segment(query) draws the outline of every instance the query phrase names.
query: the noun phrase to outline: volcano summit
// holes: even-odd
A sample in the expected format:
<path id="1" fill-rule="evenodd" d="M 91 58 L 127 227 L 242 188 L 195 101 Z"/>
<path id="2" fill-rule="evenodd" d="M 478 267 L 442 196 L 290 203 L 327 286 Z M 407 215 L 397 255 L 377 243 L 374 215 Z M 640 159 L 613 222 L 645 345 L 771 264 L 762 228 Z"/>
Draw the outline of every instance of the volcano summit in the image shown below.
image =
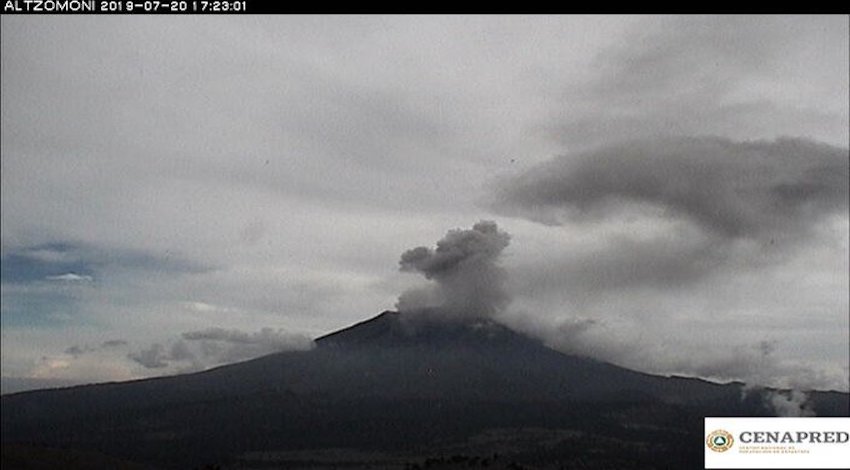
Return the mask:
<path id="1" fill-rule="evenodd" d="M 580 464 L 588 468 L 667 468 L 701 464 L 702 417 L 709 415 L 771 415 L 760 392 L 745 394 L 742 383 L 716 384 L 697 379 L 648 375 L 587 358 L 563 354 L 491 320 L 468 317 L 449 322 L 435 312 L 386 313 L 317 339 L 313 350 L 283 352 L 194 374 L 6 395 L 2 397 L 2 434 L 5 462 L 23 449 L 49 448 L 91 452 L 162 468 L 190 468 L 208 464 L 237 468 L 329 468 L 337 465 L 390 467 L 450 461 L 450 456 L 481 460 L 498 454 L 502 466 L 511 463 L 548 468 Z M 847 415 L 847 394 L 813 391 L 810 398 L 818 415 Z"/>

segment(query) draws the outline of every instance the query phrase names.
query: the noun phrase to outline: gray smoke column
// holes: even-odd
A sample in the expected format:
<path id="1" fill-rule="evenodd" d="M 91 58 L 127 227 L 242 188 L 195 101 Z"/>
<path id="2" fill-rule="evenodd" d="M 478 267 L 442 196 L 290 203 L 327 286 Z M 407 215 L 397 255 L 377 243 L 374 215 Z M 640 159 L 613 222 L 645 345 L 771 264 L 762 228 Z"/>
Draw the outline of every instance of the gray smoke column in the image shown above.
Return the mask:
<path id="1" fill-rule="evenodd" d="M 401 271 L 422 273 L 427 279 L 435 281 L 436 285 L 429 288 L 408 290 L 399 297 L 397 308 L 401 311 L 414 311 L 429 308 L 435 308 L 446 316 L 457 318 L 473 318 L 490 317 L 503 310 L 509 301 L 504 286 L 505 274 L 498 262 L 502 252 L 510 243 L 510 236 L 491 221 L 482 221 L 475 224 L 471 230 L 458 229 L 449 231 L 444 238 L 437 242 L 436 249 L 421 246 L 407 251 L 401 255 L 400 266 Z"/>

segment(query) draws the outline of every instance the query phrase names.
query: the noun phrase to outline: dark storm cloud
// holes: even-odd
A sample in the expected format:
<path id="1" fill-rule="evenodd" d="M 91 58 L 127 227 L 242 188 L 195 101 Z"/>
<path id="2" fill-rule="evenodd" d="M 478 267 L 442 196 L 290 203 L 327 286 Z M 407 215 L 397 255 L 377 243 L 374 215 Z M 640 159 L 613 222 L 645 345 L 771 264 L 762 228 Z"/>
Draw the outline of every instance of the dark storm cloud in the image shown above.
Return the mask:
<path id="1" fill-rule="evenodd" d="M 668 288 L 690 285 L 723 269 L 737 270 L 774 263 L 815 239 L 811 235 L 831 216 L 845 214 L 848 209 L 848 150 L 799 139 L 780 139 L 775 141 L 735 142 L 724 138 L 643 139 L 556 158 L 513 178 L 505 180 L 495 189 L 492 206 L 498 211 L 552 225 L 612 223 L 626 227 L 646 216 L 649 234 L 617 233 L 602 236 L 589 245 L 563 251 L 540 260 L 525 260 L 517 269 L 525 274 L 512 280 L 519 290 L 562 289 L 585 293 L 596 290 L 646 286 Z"/>
<path id="2" fill-rule="evenodd" d="M 709 234 L 726 239 L 772 239 L 805 235 L 809 228 L 827 215 L 846 212 L 848 207 L 848 150 L 799 139 L 780 139 L 775 141 L 737 142 L 721 138 L 678 138 L 634 141 L 558 158 L 504 183 L 498 190 L 496 206 L 504 212 L 535 217 L 554 223 L 562 223 L 566 220 L 603 219 L 614 214 L 628 203 L 642 204 L 661 209 L 671 218 L 685 218 Z"/>
<path id="3" fill-rule="evenodd" d="M 403 252 L 400 262 L 400 270 L 407 272 L 419 272 L 428 279 L 436 282 L 436 290 L 414 290 L 403 293 L 397 305 L 400 310 L 414 310 L 425 307 L 439 307 L 450 316 L 483 317 L 490 316 L 500 311 L 507 305 L 509 298 L 504 288 L 505 274 L 498 262 L 501 254 L 510 241 L 510 236 L 499 229 L 496 223 L 489 221 L 480 221 L 470 230 L 451 230 L 437 244 L 436 250 L 422 246 Z"/>

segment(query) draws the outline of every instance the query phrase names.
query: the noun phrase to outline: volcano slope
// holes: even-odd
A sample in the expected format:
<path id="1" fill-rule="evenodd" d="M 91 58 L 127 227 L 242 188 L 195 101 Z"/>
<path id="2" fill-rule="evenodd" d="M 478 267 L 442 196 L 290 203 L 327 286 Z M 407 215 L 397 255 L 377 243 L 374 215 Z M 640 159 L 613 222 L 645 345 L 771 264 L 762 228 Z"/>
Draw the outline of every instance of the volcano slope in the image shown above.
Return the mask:
<path id="1" fill-rule="evenodd" d="M 447 456 L 478 464 L 494 465 L 493 455 L 505 462 L 539 468 L 701 468 L 703 457 L 703 416 L 771 416 L 764 390 L 746 392 L 742 383 L 718 384 L 692 378 L 652 376 L 583 357 L 566 355 L 490 320 L 432 321 L 429 316 L 385 312 L 376 317 L 317 339 L 313 350 L 282 352 L 198 373 L 143 380 L 20 393 L 2 396 L 2 438 L 4 449 L 37 446 L 101 454 L 161 468 L 192 468 L 210 464 L 238 468 L 365 466 L 388 467 L 452 461 Z M 847 416 L 848 394 L 835 392 L 810 392 L 810 403 L 817 416 Z"/>

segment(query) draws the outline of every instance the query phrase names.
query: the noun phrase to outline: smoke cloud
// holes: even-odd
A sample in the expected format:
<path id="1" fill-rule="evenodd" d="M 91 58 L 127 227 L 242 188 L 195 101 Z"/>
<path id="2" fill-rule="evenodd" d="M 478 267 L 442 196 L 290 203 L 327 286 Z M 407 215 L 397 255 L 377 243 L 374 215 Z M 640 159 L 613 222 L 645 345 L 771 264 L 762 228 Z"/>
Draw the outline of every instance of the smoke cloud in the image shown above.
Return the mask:
<path id="1" fill-rule="evenodd" d="M 765 402 L 774 409 L 777 416 L 786 417 L 808 417 L 815 416 L 815 412 L 811 408 L 808 398 L 808 394 L 798 390 L 791 390 L 787 391 L 770 391 L 765 397 Z"/>
<path id="2" fill-rule="evenodd" d="M 438 241 L 435 249 L 422 246 L 409 250 L 401 255 L 400 270 L 404 272 L 418 272 L 437 284 L 431 287 L 408 290 L 399 297 L 397 308 L 401 311 L 413 311 L 436 307 L 440 313 L 453 317 L 471 318 L 490 317 L 504 310 L 510 299 L 505 289 L 505 272 L 499 264 L 500 255 L 510 242 L 510 236 L 491 221 L 480 221 L 468 230 L 457 229 L 449 231 L 444 238 Z"/>

